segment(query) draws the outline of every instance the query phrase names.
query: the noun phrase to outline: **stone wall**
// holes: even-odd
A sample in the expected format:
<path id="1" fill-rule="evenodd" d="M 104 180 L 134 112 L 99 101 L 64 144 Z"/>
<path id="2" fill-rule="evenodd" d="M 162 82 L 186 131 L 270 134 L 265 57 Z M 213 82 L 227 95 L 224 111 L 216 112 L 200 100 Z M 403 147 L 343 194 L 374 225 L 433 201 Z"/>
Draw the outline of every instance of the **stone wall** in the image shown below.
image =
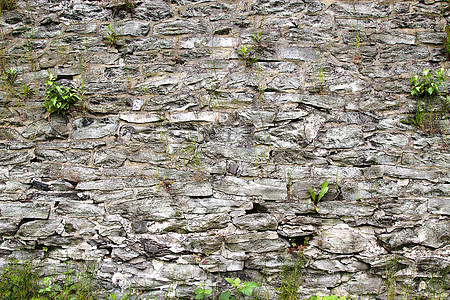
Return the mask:
<path id="1" fill-rule="evenodd" d="M 96 261 L 95 283 L 101 293 L 124 292 L 131 287 L 145 297 L 192 296 L 193 288 L 203 282 L 209 287 L 229 276 L 280 287 L 283 268 L 293 264 L 300 251 L 307 259 L 298 298 L 318 293 L 386 297 L 386 283 L 395 276 L 398 293 L 429 294 L 450 266 L 449 111 L 444 100 L 430 96 L 432 110 L 421 129 L 401 122 L 414 114 L 418 99 L 410 95 L 410 77 L 428 67 L 433 75 L 439 67 L 448 67 L 443 42 L 443 26 L 449 17 L 448 1 L 222 0 L 67 1 L 19 0 L 15 9 L 1 12 L 1 61 L 4 79 L 9 68 L 19 71 L 16 82 L 2 81 L 0 135 L 0 261 L 4 266 L 10 259 L 33 260 L 42 276 L 60 273 L 70 265 Z M 43 105 L 48 71 L 54 74 L 60 84 L 81 88 L 83 99 L 64 116 L 48 115 Z M 318 192 L 326 179 L 330 189 L 315 207 L 311 200 L 309 187 Z M 246 60 L 237 54 L 244 44 L 255 51 Z M 27 98 L 19 90 L 26 84 L 36 91 Z M 268 288 L 270 298 L 275 300 L 277 290 Z M 442 97 L 449 90 L 446 82 L 441 87 Z M 116 35 L 115 45 L 104 37 Z"/>

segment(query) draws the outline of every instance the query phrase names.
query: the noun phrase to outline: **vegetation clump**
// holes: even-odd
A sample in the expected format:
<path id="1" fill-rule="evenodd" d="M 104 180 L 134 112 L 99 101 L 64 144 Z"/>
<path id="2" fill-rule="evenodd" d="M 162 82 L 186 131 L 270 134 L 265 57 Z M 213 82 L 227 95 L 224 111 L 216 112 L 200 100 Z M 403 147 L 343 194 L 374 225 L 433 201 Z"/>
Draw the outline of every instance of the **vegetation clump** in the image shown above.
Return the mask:
<path id="1" fill-rule="evenodd" d="M 318 204 L 319 202 L 328 191 L 328 182 L 326 181 L 324 181 L 321 186 L 320 192 L 319 193 L 316 198 L 316 195 L 312 188 L 310 186 L 310 196 L 313 204 L 317 212 L 318 212 Z"/>
<path id="2" fill-rule="evenodd" d="M 240 59 L 244 61 L 246 66 L 249 67 L 256 63 L 258 59 L 257 57 L 254 49 L 245 45 L 243 45 L 241 49 L 237 49 L 236 51 L 238 55 L 239 59 Z"/>
<path id="3" fill-rule="evenodd" d="M 111 24 L 109 25 L 108 26 L 108 33 L 104 37 L 110 44 L 114 46 L 117 45 L 117 35 L 115 31 L 111 28 Z"/>
<path id="4" fill-rule="evenodd" d="M 240 297 L 253 296 L 253 288 L 260 287 L 260 284 L 254 282 L 250 282 L 244 281 L 243 283 L 239 277 L 234 279 L 230 278 L 225 278 L 226 281 L 231 284 L 234 290 L 228 290 L 220 293 L 219 300 L 237 300 L 242 298 Z M 203 289 L 203 284 L 199 284 L 201 285 L 194 291 L 195 295 L 195 299 L 204 299 L 210 296 L 212 293 L 211 289 Z"/>
<path id="5" fill-rule="evenodd" d="M 440 87 L 444 81 L 444 69 L 440 68 L 433 77 L 429 69 L 422 70 L 422 75 L 415 74 L 410 79 L 411 95 L 418 98 L 413 118 L 412 116 L 405 120 L 400 121 L 405 124 L 411 125 L 417 128 L 421 128 L 428 132 L 435 132 L 439 129 L 436 124 L 438 113 L 443 111 L 438 107 L 442 104 L 433 99 L 440 98 L 446 107 L 448 104 L 448 95 L 445 97 L 441 97 Z"/>
<path id="6" fill-rule="evenodd" d="M 45 93 L 46 97 L 43 105 L 47 110 L 49 114 L 55 113 L 58 114 L 65 115 L 69 109 L 71 104 L 75 103 L 81 99 L 80 94 L 80 90 L 63 86 L 62 86 L 55 82 L 54 76 L 49 72 L 49 77 L 45 84 L 47 88 Z"/>
<path id="7" fill-rule="evenodd" d="M 424 69 L 421 76 L 417 75 L 413 75 L 410 80 L 411 90 L 411 96 L 423 97 L 428 96 L 439 95 L 440 92 L 439 87 L 444 80 L 444 69 L 440 68 L 436 73 L 435 79 L 431 75 L 429 69 Z"/>
<path id="8" fill-rule="evenodd" d="M 39 285 L 38 284 L 38 278 L 35 273 L 34 273 L 30 264 L 20 264 L 16 261 L 11 263 L 2 271 L 0 283 L 0 299 L 7 300 L 25 300 L 32 299 L 38 296 Z"/>
<path id="9" fill-rule="evenodd" d="M 4 71 L 4 77 L 3 79 L 5 84 L 11 86 L 13 86 L 15 83 L 17 79 L 18 74 L 17 70 L 10 68 L 5 70 Z"/>
<path id="10" fill-rule="evenodd" d="M 0 0 L 0 10 L 11 10 L 15 8 L 16 4 L 16 0 Z"/>

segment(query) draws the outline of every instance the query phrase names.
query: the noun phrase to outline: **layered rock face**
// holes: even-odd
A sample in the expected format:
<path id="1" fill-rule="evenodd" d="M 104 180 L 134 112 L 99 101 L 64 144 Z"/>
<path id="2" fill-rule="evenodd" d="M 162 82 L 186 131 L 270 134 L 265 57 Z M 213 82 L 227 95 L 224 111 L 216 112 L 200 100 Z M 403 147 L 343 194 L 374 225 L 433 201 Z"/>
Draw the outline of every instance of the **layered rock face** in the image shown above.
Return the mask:
<path id="1" fill-rule="evenodd" d="M 17 71 L 17 80 L 3 80 L 1 93 L 0 148 L 0 261 L 3 266 L 11 259 L 31 260 L 42 275 L 58 274 L 69 264 L 95 263 L 96 290 L 103 295 L 133 289 L 145 299 L 171 297 L 192 297 L 194 288 L 203 283 L 207 286 L 226 284 L 224 276 L 262 283 L 274 300 L 283 278 L 301 255 L 305 256 L 298 299 L 319 293 L 382 298 L 393 291 L 389 282 L 397 281 L 397 293 L 428 295 L 440 289 L 450 291 L 444 277 L 450 266 L 450 191 L 449 113 L 446 81 L 440 86 L 441 96 L 429 96 L 423 105 L 429 105 L 422 126 L 415 127 L 402 121 L 414 116 L 419 99 L 410 95 L 410 77 L 430 68 L 430 74 L 448 65 L 443 43 L 444 27 L 449 17 L 448 2 L 430 1 L 205 0 L 63 1 L 30 0 L 17 2 L 15 9 L 1 12 L 0 62 L 4 79 L 10 69 Z M 48 71 L 54 75 L 58 84 L 79 89 L 83 98 L 64 115 L 48 115 L 43 107 Z M 318 195 L 323 182 L 328 181 L 329 191 L 316 204 L 311 200 L 310 187 Z M 36 93 L 20 92 L 25 83 Z"/>

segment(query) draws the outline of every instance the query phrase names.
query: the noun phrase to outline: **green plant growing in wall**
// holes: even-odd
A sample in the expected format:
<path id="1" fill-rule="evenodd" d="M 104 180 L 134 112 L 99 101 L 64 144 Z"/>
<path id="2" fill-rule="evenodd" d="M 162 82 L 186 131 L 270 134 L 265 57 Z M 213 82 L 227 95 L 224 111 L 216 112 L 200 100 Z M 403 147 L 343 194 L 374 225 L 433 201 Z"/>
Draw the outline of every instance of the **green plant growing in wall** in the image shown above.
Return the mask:
<path id="1" fill-rule="evenodd" d="M 0 10 L 11 10 L 15 8 L 16 4 L 16 0 L 0 0 Z"/>
<path id="2" fill-rule="evenodd" d="M 326 181 L 324 181 L 321 186 L 321 188 L 319 193 L 317 196 L 311 187 L 309 188 L 310 192 L 310 196 L 314 206 L 317 212 L 318 212 L 318 204 L 323 197 L 328 191 L 328 182 Z"/>
<path id="3" fill-rule="evenodd" d="M 238 55 L 239 59 L 244 61 L 246 66 L 249 67 L 256 63 L 258 59 L 257 57 L 254 49 L 245 45 L 244 45 L 240 48 L 242 49 L 237 49 L 236 51 Z"/>
<path id="4" fill-rule="evenodd" d="M 200 284 L 200 285 L 194 292 L 196 296 L 195 295 L 195 299 L 204 299 L 209 296 L 212 292 L 211 289 L 205 289 L 201 286 L 203 286 L 203 284 Z"/>
<path id="5" fill-rule="evenodd" d="M 9 86 L 13 86 L 15 83 L 17 79 L 18 74 L 17 70 L 11 68 L 4 70 L 4 77 L 3 79 L 5 84 Z"/>
<path id="6" fill-rule="evenodd" d="M 232 285 L 234 292 L 229 290 L 221 292 L 219 296 L 219 300 L 236 300 L 244 298 L 248 296 L 251 297 L 253 294 L 253 289 L 260 286 L 260 284 L 253 282 L 242 282 L 240 278 L 234 278 L 236 279 L 229 278 L 225 278 L 226 281 Z M 210 296 L 212 292 L 211 289 L 204 289 L 202 283 L 198 288 L 194 290 L 195 295 L 195 299 L 204 299 Z"/>
<path id="7" fill-rule="evenodd" d="M 234 280 L 231 278 L 225 278 L 226 281 L 232 285 L 232 286 L 238 294 L 238 298 L 235 298 L 235 297 L 231 295 L 231 291 L 222 292 L 219 298 L 219 300 L 235 300 L 240 299 L 241 293 L 244 297 L 247 296 L 252 296 L 253 292 L 253 288 L 261 286 L 258 283 L 254 282 L 242 282 L 240 278 L 235 278 Z"/>
<path id="8" fill-rule="evenodd" d="M 65 115 L 69 109 L 71 104 L 75 103 L 81 99 L 78 90 L 71 88 L 62 86 L 55 82 L 54 76 L 49 71 L 49 77 L 45 83 L 46 87 L 46 96 L 45 100 L 43 104 L 49 114 L 55 113 L 58 114 Z"/>
<path id="9" fill-rule="evenodd" d="M 252 43 L 253 43 L 255 47 L 262 47 L 263 42 L 263 38 L 262 33 L 258 31 L 257 33 L 251 34 L 250 39 L 251 37 Z"/>
<path id="10" fill-rule="evenodd" d="M 16 260 L 3 267 L 0 273 L 1 274 L 0 281 L 0 299 L 16 299 L 20 300 L 31 299 L 37 297 L 38 283 L 38 277 L 33 271 L 31 264 L 19 264 Z"/>
<path id="11" fill-rule="evenodd" d="M 435 79 L 431 74 L 429 69 L 424 69 L 421 76 L 417 75 L 413 75 L 410 80 L 411 92 L 411 96 L 423 97 L 428 96 L 439 95 L 440 92 L 439 87 L 444 80 L 444 69 L 440 68 L 436 73 Z"/>
<path id="12" fill-rule="evenodd" d="M 431 119 L 426 122 L 425 117 L 431 115 L 429 108 L 431 103 L 431 99 L 436 96 L 440 96 L 440 91 L 439 87 L 444 81 L 444 70 L 445 69 L 441 68 L 436 71 L 436 75 L 433 77 L 429 69 L 424 69 L 421 75 L 414 74 L 410 79 L 411 95 L 418 98 L 416 108 L 413 117 L 410 117 L 406 120 L 401 120 L 402 123 L 411 125 L 417 128 L 423 128 L 427 122 L 431 125 L 433 123 Z M 448 98 L 444 98 L 443 97 L 444 101 Z"/>
<path id="13" fill-rule="evenodd" d="M 304 273 L 305 267 L 308 261 L 304 254 L 303 255 L 303 249 L 298 251 L 292 252 L 296 256 L 293 256 L 293 260 L 286 261 L 283 267 L 281 285 L 279 290 L 280 294 L 280 300 L 294 300 L 298 299 L 297 293 L 304 279 L 303 277 Z M 291 246 L 294 246 L 291 240 L 290 242 Z M 299 247 L 296 244 L 295 247 Z"/>
<path id="14" fill-rule="evenodd" d="M 268 49 L 267 45 L 265 45 L 265 40 L 263 35 L 262 32 L 259 31 L 255 33 L 250 35 L 251 42 L 252 46 L 252 49 L 254 49 L 256 53 L 261 54 Z"/>
<path id="15" fill-rule="evenodd" d="M 20 87 L 20 95 L 21 95 L 23 99 L 28 99 L 33 95 L 35 94 L 35 90 L 30 87 L 27 83 L 24 83 L 22 87 L 21 89 Z"/>
<path id="16" fill-rule="evenodd" d="M 407 124 L 413 126 L 417 128 L 421 128 L 423 126 L 424 120 L 424 116 L 425 112 L 420 109 L 420 103 L 419 101 L 415 111 L 414 117 L 410 117 L 406 120 L 401 120 L 402 123 Z"/>
<path id="17" fill-rule="evenodd" d="M 111 45 L 116 46 L 117 44 L 117 35 L 114 29 L 111 28 L 111 24 L 109 24 L 108 27 L 108 31 L 106 35 L 104 37 Z"/>

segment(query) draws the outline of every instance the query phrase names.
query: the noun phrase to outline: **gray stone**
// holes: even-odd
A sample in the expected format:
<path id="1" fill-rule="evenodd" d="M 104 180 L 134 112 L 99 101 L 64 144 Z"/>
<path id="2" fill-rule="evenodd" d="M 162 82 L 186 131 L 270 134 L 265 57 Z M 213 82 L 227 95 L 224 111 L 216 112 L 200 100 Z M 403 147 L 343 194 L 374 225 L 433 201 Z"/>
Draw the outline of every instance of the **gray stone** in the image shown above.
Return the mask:
<path id="1" fill-rule="evenodd" d="M 341 151 L 334 155 L 329 156 L 333 161 L 338 162 L 345 165 L 352 165 L 363 166 L 385 164 L 397 164 L 400 158 L 399 154 L 391 153 L 387 154 L 386 152 L 382 151 L 357 151 L 350 150 L 346 151 Z"/>
<path id="2" fill-rule="evenodd" d="M 380 53 L 379 61 L 383 63 L 401 62 L 407 60 L 418 60 L 427 58 L 429 54 L 427 47 L 411 46 L 407 47 L 401 46 L 393 47 L 387 50 Z"/>
<path id="3" fill-rule="evenodd" d="M 213 253 L 221 250 L 223 241 L 215 236 L 207 236 L 191 235 L 181 242 L 183 249 L 196 253 Z"/>
<path id="4" fill-rule="evenodd" d="M 244 261 L 238 261 L 224 258 L 221 256 L 212 255 L 200 261 L 200 265 L 199 266 L 203 269 L 208 271 L 209 272 L 225 272 L 240 271 L 244 269 Z"/>
<path id="5" fill-rule="evenodd" d="M 302 86 L 303 80 L 304 79 L 297 76 L 296 77 L 284 76 L 278 76 L 280 77 L 275 77 L 267 86 L 268 89 L 281 92 L 282 91 L 295 90 L 299 90 Z"/>
<path id="6" fill-rule="evenodd" d="M 120 115 L 120 120 L 123 120 L 130 123 L 136 123 L 140 124 L 147 123 L 157 122 L 162 120 L 160 116 L 156 114 L 144 113 L 146 114 L 130 113 L 123 113 L 121 114 Z M 137 109 L 138 110 L 141 108 Z"/>
<path id="7" fill-rule="evenodd" d="M 340 148 L 352 148 L 362 143 L 362 133 L 359 128 L 349 127 L 341 127 L 337 128 L 331 128 L 325 131 L 324 135 L 319 135 L 318 139 L 322 146 L 327 149 Z"/>
<path id="8" fill-rule="evenodd" d="M 90 56 L 90 62 L 94 64 L 96 63 L 99 64 L 114 65 L 119 60 L 120 56 L 120 54 L 118 53 L 103 53 L 99 52 L 101 53 L 91 53 Z"/>
<path id="9" fill-rule="evenodd" d="M 128 21 L 121 22 L 117 22 L 116 27 L 117 28 L 113 28 L 118 36 L 126 36 L 128 35 L 136 37 L 139 36 L 146 36 L 149 31 L 149 23 L 147 22 L 138 21 L 134 21 L 126 20 Z"/>
<path id="10" fill-rule="evenodd" d="M 115 148 L 117 149 L 104 149 L 94 152 L 93 159 L 93 163 L 95 166 L 108 167 L 121 167 L 124 163 L 127 158 L 129 152 L 125 149 L 120 149 Z"/>
<path id="11" fill-rule="evenodd" d="M 386 245 L 392 249 L 400 248 L 402 246 L 419 243 L 419 239 L 417 235 L 416 230 L 413 228 L 402 228 L 386 234 L 382 234 L 378 236 L 378 239 L 383 242 L 387 244 Z"/>
<path id="12" fill-rule="evenodd" d="M 400 198 L 395 199 L 390 199 L 385 203 L 381 204 L 380 206 L 387 215 L 392 215 L 397 216 L 408 215 L 412 216 L 416 215 L 424 215 L 427 211 L 427 203 L 426 199 L 418 199 Z"/>
<path id="13" fill-rule="evenodd" d="M 318 289 L 316 288 L 323 288 L 325 287 L 330 288 L 335 287 L 341 283 L 341 278 L 340 274 L 309 274 L 305 276 L 305 282 L 304 286 L 306 287 Z"/>
<path id="14" fill-rule="evenodd" d="M 386 4 L 377 2 L 359 3 L 355 3 L 353 4 L 349 3 L 345 3 L 339 2 L 341 3 L 335 3 L 330 6 L 330 9 L 334 12 L 337 17 L 343 17 L 347 18 L 349 17 L 353 18 L 357 17 L 361 17 L 378 18 L 387 17 L 391 12 L 390 6 Z"/>
<path id="15" fill-rule="evenodd" d="M 409 147 L 410 143 L 408 136 L 407 136 L 403 134 L 394 134 L 387 132 L 383 133 L 377 133 L 369 137 L 368 140 L 374 143 L 381 148 L 387 150 L 392 150 L 398 148 L 406 149 Z"/>
<path id="16" fill-rule="evenodd" d="M 3 236 L 14 235 L 18 229 L 20 220 L 16 219 L 6 218 L 0 218 L 0 234 Z"/>
<path id="17" fill-rule="evenodd" d="M 412 182 L 407 188 L 406 192 L 416 196 L 427 196 L 425 197 L 436 196 L 446 197 L 449 195 L 450 191 L 450 184 L 431 184 L 427 182 Z"/>
<path id="18" fill-rule="evenodd" d="M 432 198 L 428 200 L 428 212 L 434 214 L 450 215 L 450 199 L 448 198 Z"/>
<path id="19" fill-rule="evenodd" d="M 165 76 L 163 77 L 155 77 L 143 83 L 137 85 L 136 88 L 137 93 L 142 94 L 152 93 L 159 94 L 166 94 L 171 93 L 177 90 L 181 81 L 178 78 Z"/>
<path id="20" fill-rule="evenodd" d="M 228 117 L 228 115 L 224 113 L 216 112 L 210 112 L 204 111 L 206 112 L 189 112 L 177 113 L 173 114 L 170 116 L 170 120 L 175 123 L 186 122 L 199 122 L 218 123 L 222 123 L 227 121 Z"/>
<path id="21" fill-rule="evenodd" d="M 288 203 L 270 202 L 266 202 L 265 201 L 264 206 L 270 214 L 292 215 L 297 214 L 303 214 L 312 213 L 316 212 L 314 206 L 309 203 L 311 202 L 305 201 L 298 201 L 300 202 Z"/>
<path id="22" fill-rule="evenodd" d="M 111 257 L 116 260 L 119 259 L 123 261 L 128 261 L 134 258 L 139 257 L 140 254 L 138 252 L 134 251 L 128 247 L 126 247 L 121 248 L 113 248 L 111 253 Z"/>
<path id="23" fill-rule="evenodd" d="M 365 238 L 361 234 L 359 230 L 350 228 L 347 224 L 339 224 L 335 226 L 325 230 L 324 231 L 319 238 L 319 247 L 324 250 L 328 252 L 340 254 L 348 254 L 361 252 L 366 249 L 368 245 Z"/>
<path id="24" fill-rule="evenodd" d="M 94 204 L 75 202 L 64 201 L 66 202 L 59 203 L 56 208 L 56 211 L 58 214 L 70 216 L 103 216 L 105 213 L 105 209 L 102 207 Z"/>
<path id="25" fill-rule="evenodd" d="M 46 204 L 24 203 L 0 203 L 0 217 L 7 217 L 19 219 L 48 219 L 50 212 L 50 206 Z"/>
<path id="26" fill-rule="evenodd" d="M 385 166 L 384 169 L 384 174 L 391 177 L 396 178 L 407 179 L 405 178 L 414 179 L 422 179 L 427 180 L 433 182 L 437 182 L 439 179 L 439 174 L 438 174 L 432 170 L 422 170 L 391 166 Z"/>
<path id="27" fill-rule="evenodd" d="M 235 226 L 242 229 L 261 231 L 266 230 L 277 230 L 278 223 L 275 217 L 269 214 L 259 213 L 251 214 L 235 218 L 232 221 Z"/>
<path id="28" fill-rule="evenodd" d="M 252 3 L 251 8 L 251 13 L 254 14 L 262 14 L 260 15 L 272 14 L 289 16 L 295 13 L 302 11 L 305 7 L 305 3 L 303 1 L 295 0 L 280 0 L 282 1 L 272 0 L 267 1 L 261 0 L 257 0 Z"/>
<path id="29" fill-rule="evenodd" d="M 171 200 L 167 198 L 161 197 L 149 199 L 129 200 L 122 200 L 110 202 L 105 207 L 108 214 L 114 214 L 127 215 L 136 219 L 145 220 L 149 220 L 160 221 L 176 217 L 176 212 L 172 205 Z"/>
<path id="30" fill-rule="evenodd" d="M 383 284 L 384 284 L 384 280 L 382 278 L 373 276 L 363 273 L 357 273 L 344 285 L 347 291 L 352 294 L 379 294 Z"/>
<path id="31" fill-rule="evenodd" d="M 7 165 L 18 164 L 23 163 L 28 161 L 32 158 L 30 154 L 26 152 L 22 152 L 10 153 L 9 151 L 3 152 L 5 151 L 0 151 L 0 165 Z"/>
<path id="32" fill-rule="evenodd" d="M 127 91 L 127 86 L 124 82 L 112 81 L 102 81 L 100 82 L 91 82 L 87 83 L 84 87 L 84 91 L 86 95 L 96 95 L 109 96 L 123 93 Z M 89 102 L 87 108 L 89 109 Z"/>
<path id="33" fill-rule="evenodd" d="M 137 19 L 146 20 L 159 21 L 157 20 L 167 19 L 173 16 L 173 12 L 171 7 L 165 2 L 161 0 L 145 1 L 135 9 L 135 16 Z"/>
<path id="34" fill-rule="evenodd" d="M 418 242 L 422 245 L 433 248 L 439 248 L 449 244 L 450 240 L 450 220 L 431 220 L 425 223 L 424 225 L 417 228 L 417 232 Z"/>
<path id="35" fill-rule="evenodd" d="M 213 192 L 211 184 L 208 182 L 181 182 L 175 181 L 170 185 L 169 190 L 170 188 L 170 193 L 173 194 L 194 197 L 207 197 L 212 196 Z"/>
<path id="36" fill-rule="evenodd" d="M 36 145 L 36 148 L 40 150 L 45 149 L 65 149 L 69 148 L 70 144 L 71 143 L 65 142 L 43 142 Z"/>
<path id="37" fill-rule="evenodd" d="M 88 181 L 84 182 L 80 182 L 77 186 L 77 190 L 98 190 L 102 191 L 117 190 L 122 190 L 124 187 L 123 181 L 119 179 L 106 179 L 104 180 Z"/>
<path id="38" fill-rule="evenodd" d="M 0 128 L 0 140 L 7 140 L 11 141 L 12 140 L 19 140 L 21 137 L 20 133 L 16 130 L 11 128 Z M 0 114 L 3 118 L 6 117 L 2 114 Z"/>
<path id="39" fill-rule="evenodd" d="M 206 26 L 201 22 L 195 21 L 177 20 L 169 22 L 165 23 L 161 23 L 154 26 L 154 30 L 156 34 L 163 35 L 176 35 L 200 33 L 206 33 Z"/>
<path id="40" fill-rule="evenodd" d="M 250 233 L 245 235 L 239 236 L 233 236 L 226 241 L 225 247 L 231 251 L 247 251 L 257 253 L 271 252 L 278 251 L 282 251 L 287 248 L 287 243 L 279 239 L 272 239 L 270 232 L 266 232 L 256 233 L 254 234 Z"/>
<path id="41" fill-rule="evenodd" d="M 336 180 L 349 179 L 347 178 L 360 179 L 362 174 L 361 169 L 352 167 L 340 167 L 328 166 L 326 167 L 314 167 L 311 169 L 311 173 L 314 177 L 323 178 L 332 178 Z"/>
<path id="42" fill-rule="evenodd" d="M 275 112 L 266 111 L 246 110 L 238 113 L 239 118 L 240 118 L 244 121 L 249 123 L 258 128 L 262 127 L 266 127 L 270 125 L 274 122 L 275 114 L 276 116 Z"/>
<path id="43" fill-rule="evenodd" d="M 306 224 L 304 225 L 299 226 L 289 225 L 282 225 L 278 227 L 278 234 L 279 234 L 286 237 L 292 237 L 307 236 L 312 234 L 317 230 L 316 226 L 310 225 L 311 224 Z"/>
<path id="44" fill-rule="evenodd" d="M 305 120 L 304 129 L 304 133 L 307 141 L 310 143 L 314 141 L 318 134 L 320 129 L 323 127 L 325 120 L 323 117 L 319 116 L 311 115 L 312 116 L 308 116 Z"/>
<path id="45" fill-rule="evenodd" d="M 229 216 L 225 214 L 208 214 L 201 217 L 203 218 L 197 218 L 197 216 L 184 215 L 181 211 L 177 210 L 176 213 L 176 220 L 170 220 L 162 222 L 158 222 L 148 226 L 147 231 L 152 234 L 173 232 L 180 233 L 195 233 L 225 228 L 230 220 Z"/>
<path id="46" fill-rule="evenodd" d="M 287 194 L 285 183 L 282 181 L 269 179 L 265 180 L 261 180 L 247 181 L 247 180 L 229 176 L 226 176 L 221 180 L 214 185 L 214 189 L 216 189 L 225 193 L 235 195 L 246 196 L 260 198 L 266 200 L 286 200 Z"/>
<path id="47" fill-rule="evenodd" d="M 74 120 L 72 124 L 74 131 L 71 138 L 77 140 L 82 139 L 92 139 L 101 138 L 111 134 L 115 133 L 118 127 L 118 118 L 114 117 L 108 117 L 103 119 L 83 118 Z"/>
<path id="48" fill-rule="evenodd" d="M 284 59 L 294 60 L 309 61 L 315 61 L 319 55 L 319 51 L 315 48 L 307 47 L 291 47 L 287 48 L 283 48 L 279 50 L 279 56 Z"/>
<path id="49" fill-rule="evenodd" d="M 374 206 L 364 205 L 356 203 L 352 203 L 336 201 L 327 201 L 318 204 L 318 211 L 322 216 L 327 217 L 338 216 L 355 217 L 372 216 L 376 208 Z"/>
<path id="50" fill-rule="evenodd" d="M 9 178 L 9 171 L 8 167 L 4 166 L 6 167 L 0 167 L 0 180 L 5 180 Z"/>
<path id="51" fill-rule="evenodd" d="M 92 194 L 92 198 L 94 202 L 94 203 L 113 202 L 111 201 L 122 200 L 130 200 L 134 198 L 134 195 L 132 190 L 122 190 L 124 191 L 105 192 L 101 192 Z"/>
<path id="52" fill-rule="evenodd" d="M 335 260 L 329 259 L 325 259 L 315 260 L 311 263 L 311 267 L 318 270 L 330 272 L 334 273 L 337 272 L 350 272 L 352 273 L 360 271 L 368 271 L 371 265 L 366 264 L 355 259 L 352 258 L 350 259 Z"/>
<path id="53" fill-rule="evenodd" d="M 65 151 L 53 150 L 49 150 L 35 149 L 35 155 L 41 159 L 49 161 L 64 162 L 68 162 L 76 164 L 88 164 L 90 160 L 91 155 L 89 152 L 79 151 Z"/>
<path id="54" fill-rule="evenodd" d="M 63 227 L 63 223 L 59 220 L 36 220 L 34 221 L 30 221 L 25 223 L 21 225 L 17 233 L 19 236 L 35 238 L 43 238 L 48 237 L 60 231 Z"/>
<path id="55" fill-rule="evenodd" d="M 67 124 L 66 120 L 60 117 L 56 117 L 52 116 L 49 121 L 41 120 L 34 122 L 27 126 L 27 128 L 22 132 L 22 136 L 27 139 L 32 140 L 44 140 L 54 138 L 66 138 L 68 135 L 68 131 Z"/>
<path id="56" fill-rule="evenodd" d="M 439 45 L 443 43 L 443 35 L 442 33 L 434 32 L 418 32 L 417 34 L 417 38 L 418 42 L 426 44 L 434 44 Z"/>
<path id="57" fill-rule="evenodd" d="M 390 44 L 401 44 L 414 45 L 416 39 L 414 35 L 400 34 L 394 34 L 396 35 L 388 34 L 374 34 L 370 35 L 371 39 L 377 42 L 385 43 Z"/>

